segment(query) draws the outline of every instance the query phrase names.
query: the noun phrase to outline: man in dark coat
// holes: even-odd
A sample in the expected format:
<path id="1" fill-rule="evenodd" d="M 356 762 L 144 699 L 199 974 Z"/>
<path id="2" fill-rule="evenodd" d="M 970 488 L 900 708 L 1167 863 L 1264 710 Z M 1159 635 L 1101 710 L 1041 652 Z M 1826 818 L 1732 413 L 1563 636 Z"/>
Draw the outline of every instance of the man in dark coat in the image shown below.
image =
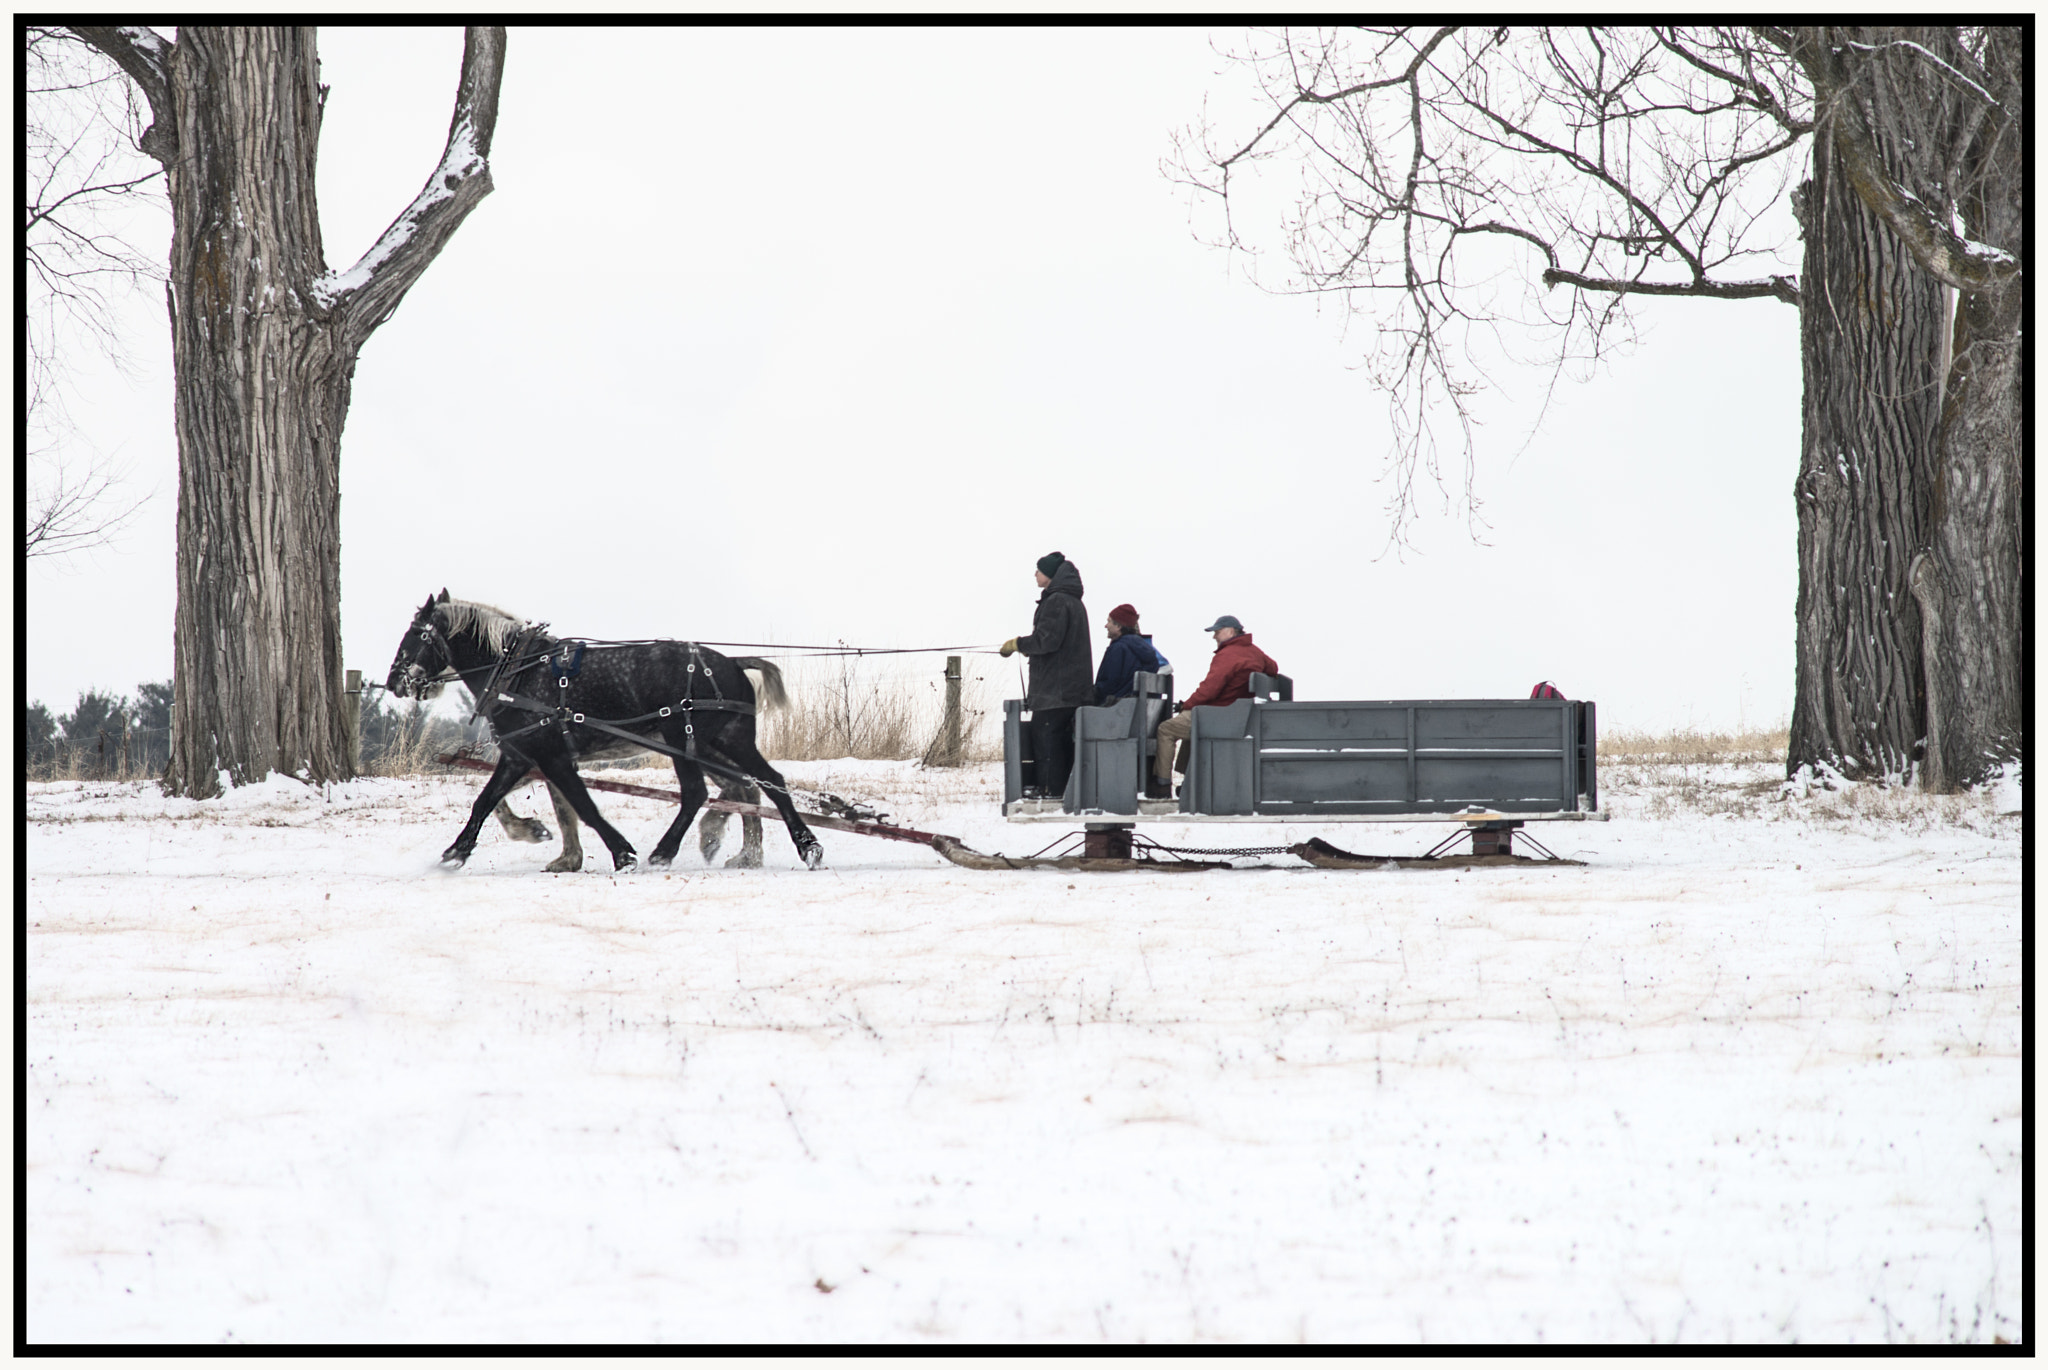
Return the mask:
<path id="1" fill-rule="evenodd" d="M 1171 663 L 1155 648 L 1151 636 L 1140 632 L 1138 612 L 1128 602 L 1112 609 L 1104 629 L 1109 641 L 1095 683 L 1096 705 L 1105 705 L 1134 693 L 1134 675 L 1139 671 L 1157 672 Z"/>
<path id="2" fill-rule="evenodd" d="M 1083 587 L 1077 567 L 1056 550 L 1037 560 L 1035 578 L 1042 590 L 1030 634 L 1008 640 L 1000 653 L 1006 657 L 1021 650 L 1031 661 L 1025 706 L 1031 711 L 1038 787 L 1052 798 L 1064 794 L 1073 758 L 1074 709 L 1094 703 L 1093 666 L 1082 599 Z"/>

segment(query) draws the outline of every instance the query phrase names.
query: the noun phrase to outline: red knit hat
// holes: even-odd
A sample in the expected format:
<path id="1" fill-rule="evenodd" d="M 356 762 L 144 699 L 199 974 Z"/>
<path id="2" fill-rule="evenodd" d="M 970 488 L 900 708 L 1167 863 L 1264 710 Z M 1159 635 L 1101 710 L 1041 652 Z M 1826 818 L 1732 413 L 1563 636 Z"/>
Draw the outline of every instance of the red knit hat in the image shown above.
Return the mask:
<path id="1" fill-rule="evenodd" d="M 1109 619 L 1123 627 L 1135 630 L 1139 625 L 1139 613 L 1130 603 L 1120 604 L 1109 611 Z"/>

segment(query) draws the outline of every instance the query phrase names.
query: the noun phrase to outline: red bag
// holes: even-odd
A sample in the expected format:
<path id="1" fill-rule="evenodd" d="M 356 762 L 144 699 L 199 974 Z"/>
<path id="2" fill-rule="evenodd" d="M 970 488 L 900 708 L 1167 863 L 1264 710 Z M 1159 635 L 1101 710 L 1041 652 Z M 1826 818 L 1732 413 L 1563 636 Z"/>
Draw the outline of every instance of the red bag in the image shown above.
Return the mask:
<path id="1" fill-rule="evenodd" d="M 1567 697 L 1550 682 L 1546 681 L 1537 684 L 1532 690 L 1530 695 L 1530 699 L 1543 699 L 1562 700 Z"/>

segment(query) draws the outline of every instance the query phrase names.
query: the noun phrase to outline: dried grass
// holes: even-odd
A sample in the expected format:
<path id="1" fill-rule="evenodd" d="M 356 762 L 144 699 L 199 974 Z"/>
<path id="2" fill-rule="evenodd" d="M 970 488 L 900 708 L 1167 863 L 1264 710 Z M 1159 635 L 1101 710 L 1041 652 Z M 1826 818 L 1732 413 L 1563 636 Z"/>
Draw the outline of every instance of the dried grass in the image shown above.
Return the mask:
<path id="1" fill-rule="evenodd" d="M 1599 737 L 1597 747 L 1601 764 L 1730 765 L 1783 764 L 1789 748 L 1789 726 L 1781 725 L 1773 728 L 1717 732 L 1686 729 L 1661 733 L 1623 732 Z"/>
<path id="2" fill-rule="evenodd" d="M 1872 824 L 1915 831 L 1960 826 L 1995 831 L 2014 821 L 1997 786 L 1954 795 L 1936 795 L 1899 781 L 1854 782 L 1828 775 L 1788 780 L 1785 771 L 1789 728 L 1722 732 L 1688 729 L 1665 733 L 1619 733 L 1599 739 L 1601 804 L 1619 816 L 1655 820 L 1697 817 L 1756 820 L 1793 818 L 1839 828 Z"/>
<path id="3" fill-rule="evenodd" d="M 765 756 L 774 761 L 812 761 L 848 758 L 868 760 L 922 760 L 935 765 L 940 759 L 945 694 L 943 676 L 920 659 L 918 665 L 889 667 L 865 659 L 850 657 L 802 663 L 784 669 L 790 707 L 762 715 L 758 745 Z M 1001 759 L 1000 708 L 991 703 L 999 686 L 979 674 L 970 657 L 962 684 L 962 761 L 974 762 Z"/>
<path id="4" fill-rule="evenodd" d="M 59 748 L 53 757 L 29 763 L 24 766 L 24 779 L 30 782 L 151 779 L 162 773 L 160 766 L 146 768 L 121 757 L 103 762 L 96 752 Z"/>
<path id="5" fill-rule="evenodd" d="M 446 773 L 453 769 L 438 762 L 439 755 L 458 748 L 463 744 L 462 728 L 451 719 L 434 714 L 427 706 L 412 705 L 393 707 L 389 734 L 374 752 L 367 745 L 360 773 L 367 776 L 402 777 Z"/>
<path id="6" fill-rule="evenodd" d="M 769 761 L 918 760 L 935 767 L 942 764 L 944 680 L 932 661 L 919 656 L 905 664 L 852 657 L 782 663 L 789 706 L 760 713 L 757 722 L 757 746 Z M 1001 681 L 983 677 L 970 656 L 962 683 L 962 763 L 1001 760 Z M 668 770 L 673 762 L 659 753 L 614 763 L 618 768 Z"/>

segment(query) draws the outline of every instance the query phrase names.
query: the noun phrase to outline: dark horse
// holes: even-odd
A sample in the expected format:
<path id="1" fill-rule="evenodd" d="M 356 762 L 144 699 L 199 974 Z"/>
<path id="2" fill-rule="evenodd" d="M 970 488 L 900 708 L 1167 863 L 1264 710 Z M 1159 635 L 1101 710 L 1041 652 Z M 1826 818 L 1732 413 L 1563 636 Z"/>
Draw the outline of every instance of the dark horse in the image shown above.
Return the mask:
<path id="1" fill-rule="evenodd" d="M 533 766 L 606 843 L 618 870 L 633 867 L 637 856 L 630 842 L 603 818 L 576 771 L 577 757 L 656 743 L 687 755 L 673 758 L 682 798 L 679 813 L 649 855 L 651 865 L 668 866 L 707 795 L 703 769 L 759 783 L 779 812 L 808 868 L 822 864 L 823 848 L 796 812 L 784 781 L 755 748 L 754 691 L 745 671 L 760 671 L 766 693 L 780 693 L 780 669 L 758 658 L 730 658 L 708 647 L 676 640 L 584 645 L 523 629 L 518 620 L 489 606 L 451 599 L 445 589 L 419 609 L 394 658 L 386 687 L 395 697 L 424 696 L 437 678 L 452 670 L 476 697 L 499 738 L 500 762 L 475 802 L 468 822 L 441 859 L 460 866 L 472 853 L 484 821 Z M 634 741 L 589 725 L 595 721 L 625 731 Z M 561 675 L 563 661 L 576 660 L 572 675 Z"/>

